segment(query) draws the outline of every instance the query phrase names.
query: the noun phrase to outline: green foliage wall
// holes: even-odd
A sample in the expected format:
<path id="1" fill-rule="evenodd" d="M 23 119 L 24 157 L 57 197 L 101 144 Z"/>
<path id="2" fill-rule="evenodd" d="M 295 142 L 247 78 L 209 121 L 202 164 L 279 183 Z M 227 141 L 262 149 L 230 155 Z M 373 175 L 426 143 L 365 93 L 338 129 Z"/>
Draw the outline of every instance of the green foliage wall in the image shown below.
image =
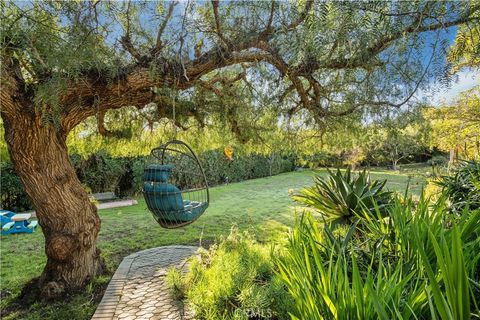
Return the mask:
<path id="1" fill-rule="evenodd" d="M 32 204 L 29 198 L 25 193 L 22 183 L 20 179 L 16 174 L 11 163 L 2 162 L 0 166 L 1 173 L 0 175 L 1 197 L 0 195 L 1 203 L 1 209 L 6 209 L 14 211 L 21 211 L 26 210 L 31 208 Z"/>
<path id="2" fill-rule="evenodd" d="M 123 157 L 113 157 L 104 151 L 100 151 L 85 158 L 77 154 L 71 155 L 71 160 L 78 176 L 87 191 L 94 193 L 111 191 L 122 197 L 134 195 L 140 193 L 142 189 L 142 179 L 144 167 L 149 160 L 147 156 Z M 224 183 L 264 177 L 294 170 L 295 166 L 295 157 L 277 155 L 272 158 L 258 154 L 244 154 L 236 155 L 233 161 L 228 161 L 223 154 L 223 149 L 215 149 L 203 153 L 199 155 L 201 162 L 203 166 L 210 186 L 218 185 Z M 10 163 L 2 163 L 1 190 L 2 207 L 9 210 L 20 211 L 32 209 L 30 200 L 25 193 L 21 182 Z M 179 166 L 188 168 L 191 164 L 179 162 Z"/>

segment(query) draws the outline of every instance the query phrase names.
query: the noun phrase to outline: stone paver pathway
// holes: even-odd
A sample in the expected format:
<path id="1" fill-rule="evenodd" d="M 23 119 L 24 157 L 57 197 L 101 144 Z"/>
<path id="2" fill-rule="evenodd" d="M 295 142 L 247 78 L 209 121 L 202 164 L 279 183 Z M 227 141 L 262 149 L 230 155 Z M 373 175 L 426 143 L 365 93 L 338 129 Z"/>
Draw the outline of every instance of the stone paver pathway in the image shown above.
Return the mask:
<path id="1" fill-rule="evenodd" d="M 172 299 L 164 281 L 166 273 L 169 267 L 173 266 L 186 269 L 185 260 L 196 252 L 199 247 L 189 246 L 166 246 L 137 252 L 124 258 L 111 280 L 92 320 L 106 320 L 159 319 L 194 319 L 181 303 Z"/>

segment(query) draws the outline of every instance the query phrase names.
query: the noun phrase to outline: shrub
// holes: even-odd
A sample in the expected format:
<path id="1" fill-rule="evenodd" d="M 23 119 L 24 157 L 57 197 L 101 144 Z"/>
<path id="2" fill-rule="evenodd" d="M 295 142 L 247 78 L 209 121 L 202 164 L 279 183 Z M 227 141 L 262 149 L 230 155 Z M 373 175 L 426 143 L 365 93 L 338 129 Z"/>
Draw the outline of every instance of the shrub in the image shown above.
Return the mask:
<path id="1" fill-rule="evenodd" d="M 4 163 L 2 162 L 0 166 L 1 173 L 0 175 L 1 197 L 1 205 L 2 209 L 6 209 L 17 212 L 25 211 L 31 209 L 32 205 L 30 199 L 25 193 L 23 184 L 18 176 L 17 176 L 11 163 Z"/>
<path id="2" fill-rule="evenodd" d="M 119 182 L 121 177 L 125 172 L 125 161 L 120 158 L 113 158 L 104 152 L 98 152 L 100 153 L 93 154 L 85 160 L 80 160 L 76 169 L 77 176 L 79 177 L 80 181 L 91 189 L 93 193 L 109 191 L 117 192 Z"/>
<path id="3" fill-rule="evenodd" d="M 434 178 L 439 176 L 441 171 L 446 168 L 449 161 L 448 158 L 445 157 L 441 155 L 437 155 L 430 158 L 427 162 L 427 164 L 431 166 L 432 170 L 431 174 Z"/>
<path id="4" fill-rule="evenodd" d="M 437 156 L 434 156 L 427 161 L 427 164 L 433 166 L 433 167 L 440 166 L 445 166 L 448 164 L 449 160 L 445 156 L 439 155 L 435 155 Z"/>
<path id="5" fill-rule="evenodd" d="M 464 212 L 460 218 L 451 220 L 443 196 L 433 205 L 423 196 L 417 204 L 410 198 L 404 199 L 396 198 L 393 206 L 389 207 L 389 219 L 369 219 L 361 226 L 359 235 L 357 226 L 353 225 L 339 235 L 328 225 L 318 223 L 309 213 L 299 219 L 289 239 L 286 254 L 277 259 L 279 273 L 294 300 L 293 319 L 468 319 L 480 316 L 477 300 L 480 301 L 480 262 L 480 210 Z"/>
<path id="6" fill-rule="evenodd" d="M 167 277 L 169 285 L 175 297 L 187 297 L 197 319 L 242 319 L 255 318 L 288 319 L 288 312 L 291 306 L 290 301 L 282 281 L 274 273 L 274 266 L 272 262 L 272 249 L 256 243 L 248 233 L 240 233 L 236 228 L 232 228 L 230 235 L 209 249 L 201 251 L 199 255 L 190 260 L 190 271 L 183 277 L 179 277 L 178 271 L 171 270 Z"/>
<path id="7" fill-rule="evenodd" d="M 437 183 L 443 190 L 450 201 L 452 210 L 457 213 L 462 212 L 467 205 L 472 209 L 480 208 L 480 161 L 463 161 L 460 166 L 456 168 L 451 176 L 443 176 Z"/>
<path id="8" fill-rule="evenodd" d="M 384 189 L 386 181 L 371 181 L 369 174 L 364 171 L 355 176 L 349 168 L 343 172 L 339 169 L 335 172 L 328 170 L 328 176 L 325 178 L 318 175 L 314 178 L 315 185 L 301 190 L 299 194 L 293 196 L 294 200 L 317 210 L 324 217 L 326 221 L 347 222 L 351 222 L 362 210 L 371 214 L 384 216 L 386 212 L 386 208 L 390 202 L 392 193 Z"/>
<path id="9" fill-rule="evenodd" d="M 299 164 L 304 167 L 312 168 L 325 167 L 336 167 L 342 165 L 342 158 L 340 155 L 323 151 L 321 151 L 311 155 L 301 155 L 299 160 Z"/>
<path id="10" fill-rule="evenodd" d="M 85 159 L 75 154 L 70 156 L 71 161 L 82 184 L 93 193 L 112 191 L 121 197 L 137 194 L 141 192 L 143 185 L 143 171 L 147 163 L 151 160 L 148 156 L 126 157 L 114 158 L 104 152 L 98 152 Z M 270 164 L 272 167 L 272 175 L 293 170 L 295 161 L 294 156 L 275 156 L 272 163 L 267 156 L 256 154 L 248 154 L 239 156 L 232 162 L 228 162 L 223 154 L 223 150 L 211 150 L 199 155 L 202 164 L 204 168 L 209 186 L 213 186 L 227 182 L 236 182 L 254 178 L 270 176 Z M 21 211 L 32 209 L 31 203 L 24 191 L 23 185 L 15 173 L 11 164 L 5 162 L 2 166 L 1 194 L 2 204 L 5 209 Z M 191 159 L 184 157 L 177 164 L 182 168 L 188 170 L 193 164 Z M 174 181 L 181 187 L 187 185 L 188 181 Z"/>
<path id="11" fill-rule="evenodd" d="M 359 147 L 355 147 L 348 150 L 345 150 L 341 152 L 341 157 L 343 161 L 343 165 L 344 164 L 353 168 L 354 168 L 366 159 L 365 151 L 361 148 Z"/>

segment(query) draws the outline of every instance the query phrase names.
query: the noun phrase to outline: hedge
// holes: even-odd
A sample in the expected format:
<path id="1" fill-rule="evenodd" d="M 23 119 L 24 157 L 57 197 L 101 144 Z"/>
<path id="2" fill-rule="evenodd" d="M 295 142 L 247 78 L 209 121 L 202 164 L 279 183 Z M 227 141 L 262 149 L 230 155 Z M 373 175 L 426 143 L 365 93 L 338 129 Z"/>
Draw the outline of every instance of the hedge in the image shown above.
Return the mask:
<path id="1" fill-rule="evenodd" d="M 25 193 L 23 185 L 19 177 L 17 176 L 11 163 L 2 162 L 0 166 L 1 174 L 0 173 L 1 199 L 1 208 L 17 212 L 22 211 L 28 210 L 32 208 L 32 204 L 29 197 Z"/>
<path id="2" fill-rule="evenodd" d="M 92 193 L 107 192 L 115 192 L 118 196 L 123 197 L 139 194 L 142 189 L 142 183 L 143 171 L 150 158 L 145 156 L 129 157 L 112 157 L 103 151 L 92 155 L 85 159 L 78 155 L 71 155 L 71 161 L 81 182 L 87 191 Z M 271 158 L 264 155 L 254 154 L 237 155 L 233 161 L 227 161 L 221 149 L 206 151 L 199 156 L 210 186 L 231 182 L 235 182 L 274 175 L 284 172 L 293 171 L 295 167 L 295 157 L 291 155 L 276 155 Z M 18 212 L 32 209 L 31 201 L 25 193 L 21 182 L 10 163 L 2 163 L 1 168 L 1 208 Z M 184 162 L 177 165 L 187 168 L 192 164 Z"/>

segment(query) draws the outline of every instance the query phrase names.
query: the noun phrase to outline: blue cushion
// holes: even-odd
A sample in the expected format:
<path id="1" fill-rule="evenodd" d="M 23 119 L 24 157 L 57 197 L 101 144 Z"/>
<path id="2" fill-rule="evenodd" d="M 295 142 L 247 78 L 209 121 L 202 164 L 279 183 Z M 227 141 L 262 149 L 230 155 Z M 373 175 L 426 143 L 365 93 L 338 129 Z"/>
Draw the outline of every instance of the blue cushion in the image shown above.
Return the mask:
<path id="1" fill-rule="evenodd" d="M 166 183 L 171 174 L 174 167 L 173 165 L 169 164 L 164 165 L 152 164 L 154 165 L 149 165 L 144 171 L 144 181 L 161 182 Z"/>
<path id="2" fill-rule="evenodd" d="M 181 192 L 177 187 L 171 184 L 163 183 L 158 184 L 145 182 L 144 185 L 144 193 L 145 199 L 150 210 L 171 211 L 180 211 L 184 209 L 184 204 Z"/>
<path id="3" fill-rule="evenodd" d="M 204 202 L 193 202 L 192 200 L 191 205 L 186 206 L 185 210 L 167 212 L 159 210 L 151 210 L 153 214 L 155 219 L 161 224 L 166 222 L 170 222 L 177 223 L 186 222 L 194 220 L 200 216 L 208 207 L 208 203 Z"/>

